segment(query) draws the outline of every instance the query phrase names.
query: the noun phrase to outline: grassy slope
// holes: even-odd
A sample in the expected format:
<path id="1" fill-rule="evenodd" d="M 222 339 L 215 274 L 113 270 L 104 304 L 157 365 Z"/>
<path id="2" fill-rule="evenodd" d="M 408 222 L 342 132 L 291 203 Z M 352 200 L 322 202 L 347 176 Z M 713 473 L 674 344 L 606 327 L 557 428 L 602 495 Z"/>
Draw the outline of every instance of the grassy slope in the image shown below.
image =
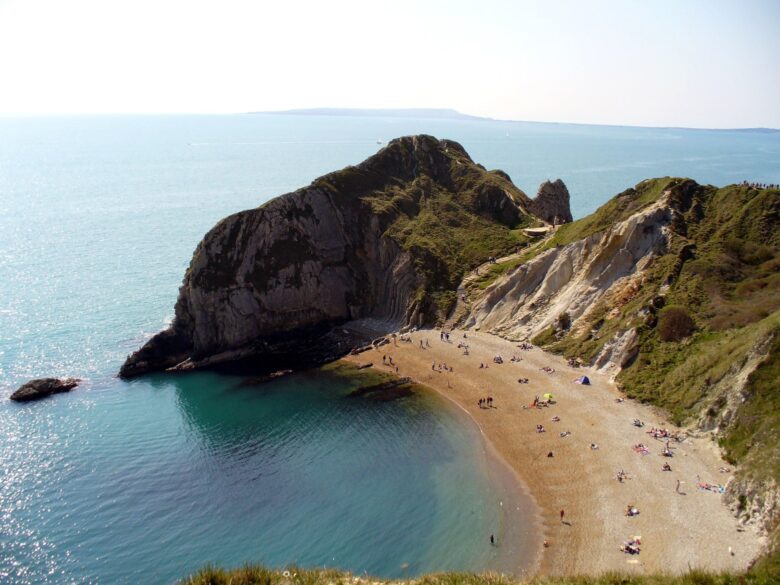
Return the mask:
<path id="1" fill-rule="evenodd" d="M 396 241 L 413 256 L 418 273 L 426 280 L 417 293 L 428 322 L 440 323 L 445 319 L 456 299 L 456 289 L 465 274 L 491 256 L 500 256 L 513 251 L 528 240 L 520 229 L 539 224 L 538 220 L 522 211 L 528 204 L 527 196 L 502 173 L 488 171 L 472 161 L 459 145 L 447 141 L 437 142 L 429 137 L 421 137 L 430 143 L 430 160 L 418 156 L 414 176 L 403 176 L 397 161 L 413 156 L 408 141 L 393 141 L 384 152 L 356 167 L 349 167 L 316 180 L 314 186 L 328 191 L 336 197 L 357 195 L 371 214 L 378 217 L 384 228 L 384 234 Z M 509 208 L 507 196 L 517 204 Z"/>
<path id="2" fill-rule="evenodd" d="M 745 402 L 740 405 L 730 426 L 718 437 L 727 459 L 740 464 L 741 477 L 780 480 L 780 191 L 733 186 L 718 189 L 683 180 L 666 178 L 642 182 L 636 189 L 625 192 L 589 217 L 564 227 L 546 247 L 565 244 L 605 228 L 611 215 L 618 218 L 651 202 L 669 188 L 680 215 L 671 224 L 672 237 L 668 252 L 654 261 L 641 285 L 629 287 L 595 307 L 586 315 L 584 325 L 570 332 L 543 331 L 534 341 L 556 352 L 591 362 L 610 338 L 635 326 L 639 335 L 639 354 L 618 376 L 617 381 L 628 396 L 665 408 L 679 424 L 690 421 L 706 408 L 714 416 L 727 400 L 711 395 L 718 383 L 745 363 L 754 347 L 762 341 L 770 348 L 769 356 L 748 380 Z M 683 307 L 695 322 L 695 333 L 679 341 L 664 341 L 659 334 L 659 320 L 664 318 L 661 305 Z"/>
<path id="3" fill-rule="evenodd" d="M 629 576 L 621 574 L 608 574 L 598 577 L 536 577 L 528 579 L 517 579 L 497 574 L 450 573 L 432 574 L 409 580 L 385 580 L 362 576 L 358 577 L 347 573 L 331 570 L 304 570 L 292 568 L 285 572 L 272 570 L 258 566 L 247 566 L 232 571 L 208 567 L 181 581 L 182 585 L 375 585 L 384 584 L 407 585 L 767 585 L 778 583 L 773 576 L 765 572 L 752 572 L 744 575 L 712 574 L 693 572 L 678 576 L 653 575 L 645 576 Z"/>

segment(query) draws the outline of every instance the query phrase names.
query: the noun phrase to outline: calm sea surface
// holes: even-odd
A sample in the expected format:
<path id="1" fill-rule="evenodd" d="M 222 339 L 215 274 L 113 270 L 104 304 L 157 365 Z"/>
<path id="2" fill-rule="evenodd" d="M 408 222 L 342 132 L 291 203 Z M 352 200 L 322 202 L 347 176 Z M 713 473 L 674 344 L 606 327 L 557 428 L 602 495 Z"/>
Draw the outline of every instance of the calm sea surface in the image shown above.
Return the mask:
<path id="1" fill-rule="evenodd" d="M 419 132 L 460 141 L 478 163 L 505 170 L 531 196 L 543 179 L 561 177 L 570 189 L 575 218 L 589 213 L 613 195 L 647 177 L 677 175 L 719 185 L 747 180 L 780 183 L 780 134 L 771 134 L 469 121 L 239 115 L 235 116 L 0 118 L 0 583 L 169 583 L 208 562 L 231 565 L 254 561 L 275 565 L 332 566 L 391 577 L 445 569 L 484 569 L 496 558 L 486 539 L 500 521 L 498 489 L 487 477 L 483 451 L 475 430 L 433 396 L 421 395 L 389 403 L 344 398 L 356 382 L 327 372 L 303 373 L 261 388 L 241 387 L 241 379 L 215 375 L 155 376 L 125 384 L 113 377 L 124 357 L 170 320 L 178 286 L 196 243 L 218 219 L 309 183 L 319 175 L 362 160 L 380 148 L 376 141 Z M 86 387 L 39 403 L 19 406 L 5 399 L 25 379 L 47 375 L 74 375 L 87 379 Z"/>

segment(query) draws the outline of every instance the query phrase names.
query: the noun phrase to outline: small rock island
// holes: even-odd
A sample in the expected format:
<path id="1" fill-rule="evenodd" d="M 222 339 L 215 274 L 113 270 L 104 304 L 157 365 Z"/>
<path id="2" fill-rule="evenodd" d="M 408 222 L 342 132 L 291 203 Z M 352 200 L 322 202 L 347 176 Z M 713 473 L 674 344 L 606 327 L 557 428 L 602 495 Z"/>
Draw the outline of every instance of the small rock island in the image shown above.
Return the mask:
<path id="1" fill-rule="evenodd" d="M 79 385 L 81 380 L 74 378 L 42 378 L 29 381 L 21 386 L 10 396 L 10 400 L 18 402 L 26 402 L 38 400 L 54 394 L 68 392 Z"/>

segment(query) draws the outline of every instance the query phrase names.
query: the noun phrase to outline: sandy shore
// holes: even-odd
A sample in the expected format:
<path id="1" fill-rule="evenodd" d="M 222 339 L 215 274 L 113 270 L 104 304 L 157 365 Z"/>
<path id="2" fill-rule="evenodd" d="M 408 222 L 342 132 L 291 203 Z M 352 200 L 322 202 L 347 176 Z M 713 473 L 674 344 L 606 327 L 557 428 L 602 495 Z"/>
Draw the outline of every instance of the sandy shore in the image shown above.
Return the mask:
<path id="1" fill-rule="evenodd" d="M 697 480 L 724 485 L 730 477 L 711 440 L 690 438 L 671 445 L 674 455 L 671 459 L 660 455 L 665 443 L 646 434 L 651 427 L 674 428 L 656 409 L 627 400 L 619 403 L 620 394 L 607 377 L 586 369 L 571 369 L 563 359 L 537 350 L 521 351 L 516 344 L 486 333 L 453 331 L 449 343 L 441 341 L 437 329 L 412 333 L 413 343 L 400 342 L 345 359 L 357 363 L 371 362 L 381 371 L 394 372 L 396 368 L 382 365 L 382 356 L 392 357 L 400 374 L 441 393 L 468 412 L 487 439 L 525 485 L 539 508 L 541 528 L 537 537 L 542 554 L 539 569 L 542 574 L 600 573 L 611 570 L 635 572 L 683 572 L 691 568 L 714 570 L 743 570 L 758 553 L 762 542 L 750 531 L 738 531 L 738 524 L 717 493 L 697 489 Z M 629 537 L 641 536 L 641 554 L 630 556 L 619 549 Z M 556 403 L 546 408 L 529 408 L 534 398 L 551 391 Z M 477 400 L 492 395 L 494 408 L 479 408 Z M 576 385 L 573 380 L 584 373 L 591 379 L 591 386 Z M 651 454 L 641 455 L 631 447 L 640 442 L 648 446 Z M 446 363 L 454 372 L 431 370 L 432 364 Z M 640 513 L 632 518 L 625 515 L 628 503 L 638 508 Z M 630 478 L 620 483 L 615 477 L 623 469 Z M 469 356 L 456 346 L 463 341 L 469 345 Z M 631 425 L 636 417 L 647 424 L 643 429 Z M 505 359 L 503 364 L 494 364 L 492 360 L 497 353 Z M 556 369 L 551 375 L 540 370 L 544 365 Z M 430 347 L 420 349 L 420 339 L 429 341 Z M 536 424 L 542 424 L 547 432 L 536 433 Z M 523 358 L 520 362 L 509 362 L 513 355 Z M 530 379 L 528 384 L 517 383 L 520 377 Z M 661 471 L 667 461 L 673 471 Z M 480 362 L 490 367 L 481 370 Z"/>

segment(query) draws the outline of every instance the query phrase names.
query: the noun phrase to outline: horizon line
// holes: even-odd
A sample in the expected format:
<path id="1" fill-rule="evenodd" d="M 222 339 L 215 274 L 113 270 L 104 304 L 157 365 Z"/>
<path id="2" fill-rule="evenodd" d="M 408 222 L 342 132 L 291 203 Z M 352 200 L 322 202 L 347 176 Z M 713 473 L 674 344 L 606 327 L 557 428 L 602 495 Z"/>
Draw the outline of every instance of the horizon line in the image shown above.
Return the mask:
<path id="1" fill-rule="evenodd" d="M 215 112 L 84 112 L 52 112 L 48 113 L 32 112 L 0 112 L 0 118 L 37 118 L 96 117 L 125 116 L 130 117 L 139 116 L 224 116 L 247 115 L 282 115 L 360 117 L 359 113 L 349 114 L 345 112 L 450 112 L 457 115 L 449 118 L 439 116 L 435 119 L 444 120 L 448 119 L 465 121 L 469 120 L 493 122 L 535 124 L 608 127 L 615 128 L 632 128 L 666 130 L 731 131 L 780 133 L 780 128 L 769 126 L 731 127 L 708 127 L 661 125 L 650 125 L 626 123 L 582 122 L 496 118 L 463 113 L 453 108 L 414 107 L 406 108 L 361 108 L 339 107 L 325 107 L 321 108 L 298 108 L 282 110 Z M 407 116 L 407 119 L 412 119 L 416 116 Z"/>

